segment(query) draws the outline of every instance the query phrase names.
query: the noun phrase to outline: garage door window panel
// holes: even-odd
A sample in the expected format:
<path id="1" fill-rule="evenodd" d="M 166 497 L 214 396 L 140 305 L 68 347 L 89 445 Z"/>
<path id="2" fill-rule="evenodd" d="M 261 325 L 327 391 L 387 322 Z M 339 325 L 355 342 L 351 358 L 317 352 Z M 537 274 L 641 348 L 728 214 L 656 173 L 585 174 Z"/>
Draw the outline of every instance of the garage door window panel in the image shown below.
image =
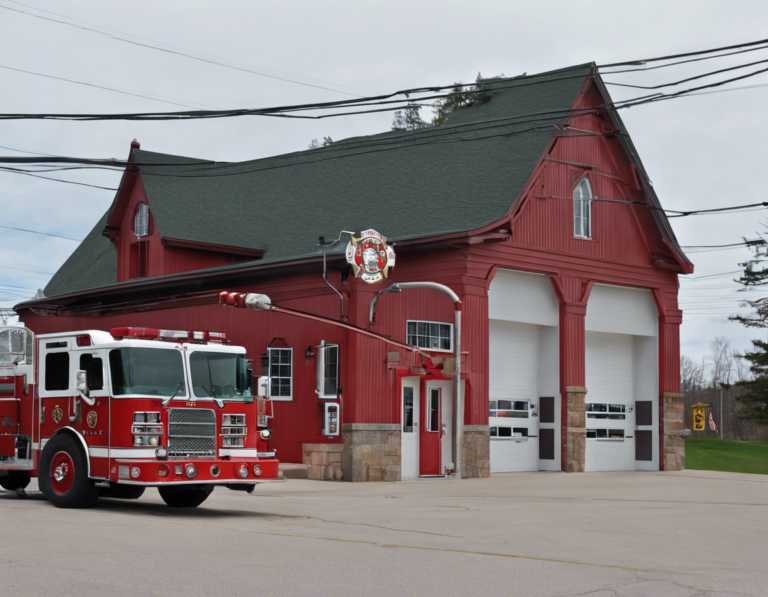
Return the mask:
<path id="1" fill-rule="evenodd" d="M 622 404 L 592 403 L 586 403 L 586 410 L 587 418 L 592 419 L 601 419 L 622 420 L 626 420 L 626 405 Z"/>
<path id="2" fill-rule="evenodd" d="M 587 429 L 587 439 L 593 439 L 609 441 L 624 441 L 624 429 L 614 429 L 598 428 L 596 429 Z"/>
<path id="3" fill-rule="evenodd" d="M 489 401 L 489 416 L 493 417 L 512 418 L 529 418 L 530 414 L 530 402 L 517 400 L 495 399 Z"/>

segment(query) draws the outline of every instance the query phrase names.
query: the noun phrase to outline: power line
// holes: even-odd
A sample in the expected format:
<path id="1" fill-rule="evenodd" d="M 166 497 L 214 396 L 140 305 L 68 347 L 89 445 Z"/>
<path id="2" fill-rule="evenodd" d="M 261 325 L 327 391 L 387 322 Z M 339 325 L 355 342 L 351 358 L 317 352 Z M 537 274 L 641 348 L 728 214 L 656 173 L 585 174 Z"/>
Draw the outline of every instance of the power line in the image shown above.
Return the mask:
<path id="1" fill-rule="evenodd" d="M 25 70 L 4 65 L 0 65 L 0 68 L 40 77 L 52 79 L 78 85 L 96 88 L 125 95 L 142 98 L 183 107 L 194 108 L 194 106 L 176 101 L 170 101 L 132 92 L 81 81 L 74 80 L 36 72 Z"/>
<path id="2" fill-rule="evenodd" d="M 681 245 L 681 248 L 689 249 L 706 248 L 721 248 L 743 246 L 758 246 L 765 245 L 766 241 L 762 239 L 755 239 L 753 240 L 749 240 L 738 243 L 734 243 L 717 245 Z"/>
<path id="3" fill-rule="evenodd" d="M 345 85 L 342 85 L 327 81 L 306 76 L 252 64 L 241 61 L 231 59 L 226 57 L 191 49 L 125 32 L 100 25 L 58 13 L 42 9 L 13 0 L 6 0 L 6 1 L 47 14 L 52 14 L 69 20 L 86 24 L 106 31 L 110 31 L 138 39 L 145 40 L 186 51 L 227 61 L 238 64 L 244 64 L 251 67 L 263 69 L 278 73 L 329 85 L 345 88 L 357 91 L 365 91 L 365 90 Z"/>
<path id="4" fill-rule="evenodd" d="M 676 54 L 631 61 L 619 62 L 604 65 L 600 65 L 600 68 L 606 68 L 620 66 L 628 66 L 645 64 L 651 62 L 665 61 L 692 56 L 696 56 L 729 50 L 765 44 L 768 43 L 768 39 L 758 41 L 750 42 L 710 49 Z"/>
<path id="5" fill-rule="evenodd" d="M 8 197 L 12 197 L 25 200 L 30 201 L 38 202 L 43 204 L 55 206 L 60 206 L 60 203 L 56 203 L 45 201 L 39 199 L 0 192 L 0 194 Z M 76 209 L 84 209 L 90 211 L 97 211 L 101 213 L 101 210 L 96 209 L 89 207 L 79 207 Z M 0 197 L 6 199 L 6 197 Z"/>
<path id="6" fill-rule="evenodd" d="M 82 120 L 104 119 L 139 120 L 166 120 L 200 118 L 213 118 L 250 115 L 272 116 L 317 119 L 339 116 L 338 114 L 331 114 L 312 116 L 298 116 L 285 114 L 288 112 L 340 108 L 347 108 L 357 105 L 371 106 L 386 103 L 410 104 L 414 102 L 439 99 L 463 93 L 455 89 L 473 84 L 456 84 L 408 89 L 378 96 L 360 97 L 356 99 L 269 108 L 185 112 L 106 114 L 6 114 L 1 117 L 5 119 L 34 118 Z M 541 73 L 520 78 L 496 79 L 493 91 L 551 82 L 571 78 L 582 78 L 583 74 L 561 76 L 570 71 L 584 69 L 580 66 L 562 70 L 555 73 Z M 610 108 L 616 108 L 621 104 L 643 99 L 657 101 L 666 94 L 655 94 L 615 103 Z M 426 93 L 435 93 L 452 88 L 453 93 L 414 98 L 410 96 Z M 681 94 L 730 82 L 726 81 L 679 92 Z M 501 81 L 517 84 L 504 86 L 497 84 Z M 386 101 L 398 96 L 405 97 L 392 102 Z M 745 78 L 763 72 L 759 71 L 739 78 Z M 665 85 L 670 86 L 679 84 L 681 80 Z M 370 113 L 382 110 L 372 110 L 361 113 Z M 752 42 L 756 44 L 764 44 L 767 42 Z M 535 80 L 547 76 L 546 80 Z"/>
<path id="7" fill-rule="evenodd" d="M 732 271 L 694 277 L 682 277 L 678 279 L 685 281 L 695 281 L 703 279 L 708 279 L 730 275 L 738 273 L 743 273 L 743 270 L 736 270 Z"/>
<path id="8" fill-rule="evenodd" d="M 117 191 L 117 188 L 113 188 L 72 181 L 42 176 L 33 173 L 17 170 L 5 168 L 0 168 L 0 172 L 5 172 L 21 174 L 46 180 L 89 187 L 105 190 L 113 191 Z"/>
<path id="9" fill-rule="evenodd" d="M 20 231 L 42 235 L 65 239 L 80 242 L 85 239 L 78 239 L 66 236 L 50 233 L 42 232 L 34 230 L 27 229 L 2 225 L 0 225 L 0 229 L 1 228 L 17 231 Z"/>
<path id="10" fill-rule="evenodd" d="M 7 266 L 0 266 L 0 268 L 13 270 L 20 271 L 35 273 L 48 275 L 52 275 L 55 273 L 51 272 L 43 272 L 35 270 L 24 269 L 11 267 Z"/>
<path id="11" fill-rule="evenodd" d="M 346 95 L 354 96 L 358 95 L 347 92 L 326 87 L 268 74 L 245 68 L 229 65 L 224 63 L 195 56 L 181 52 L 149 44 L 143 43 L 120 37 L 91 28 L 50 18 L 2 5 L 0 5 L 0 8 L 52 22 L 69 26 L 99 34 L 114 40 L 175 55 L 186 57 L 194 60 L 260 76 L 276 80 L 279 80 L 313 88 L 325 90 Z"/>
<path id="12" fill-rule="evenodd" d="M 656 86 L 645 86 L 612 82 L 605 81 L 606 84 L 631 88 L 652 90 L 677 85 L 722 73 L 740 69 L 768 62 L 768 58 L 767 60 L 762 60 L 726 68 L 694 76 L 671 83 L 655 85 Z"/>

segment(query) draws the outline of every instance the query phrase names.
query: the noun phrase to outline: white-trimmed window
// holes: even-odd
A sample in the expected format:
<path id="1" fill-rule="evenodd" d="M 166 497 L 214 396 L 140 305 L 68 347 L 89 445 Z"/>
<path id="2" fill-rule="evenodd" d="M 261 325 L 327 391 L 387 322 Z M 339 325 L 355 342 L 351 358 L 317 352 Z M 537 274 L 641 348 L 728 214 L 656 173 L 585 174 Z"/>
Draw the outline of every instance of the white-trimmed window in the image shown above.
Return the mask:
<path id="1" fill-rule="evenodd" d="M 427 321 L 421 321 L 409 320 L 407 323 L 407 343 L 413 346 L 426 349 L 438 351 L 449 352 L 453 351 L 453 325 L 448 323 Z"/>
<path id="2" fill-rule="evenodd" d="M 584 177 L 575 188 L 573 196 L 574 216 L 574 236 L 582 238 L 591 238 L 591 205 L 592 193 L 590 184 L 588 178 Z"/>
<path id="3" fill-rule="evenodd" d="M 316 390 L 320 399 L 334 399 L 338 397 L 339 391 L 339 345 L 328 343 L 323 340 L 318 348 Z"/>
<path id="4" fill-rule="evenodd" d="M 139 203 L 136 209 L 134 221 L 134 231 L 136 236 L 140 238 L 149 235 L 149 209 L 147 203 Z"/>
<path id="5" fill-rule="evenodd" d="M 292 364 L 293 348 L 268 348 L 268 357 L 269 361 L 268 368 L 270 388 L 270 398 L 274 400 L 292 400 Z"/>

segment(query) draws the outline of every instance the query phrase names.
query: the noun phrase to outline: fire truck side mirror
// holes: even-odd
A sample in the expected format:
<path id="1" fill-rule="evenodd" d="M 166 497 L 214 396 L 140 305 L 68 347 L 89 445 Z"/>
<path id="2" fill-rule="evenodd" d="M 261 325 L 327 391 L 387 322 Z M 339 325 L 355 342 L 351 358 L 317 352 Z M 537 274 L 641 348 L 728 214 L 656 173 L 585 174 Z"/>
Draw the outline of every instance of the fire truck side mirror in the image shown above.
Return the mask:
<path id="1" fill-rule="evenodd" d="M 22 355 L 17 355 L 13 357 L 12 361 L 14 365 L 16 365 L 25 360 L 25 357 Z"/>
<path id="2" fill-rule="evenodd" d="M 90 405 L 95 404 L 95 400 L 89 398 L 89 392 L 87 380 L 87 374 L 85 370 L 79 370 L 76 374 L 76 389 L 80 394 L 84 401 Z"/>

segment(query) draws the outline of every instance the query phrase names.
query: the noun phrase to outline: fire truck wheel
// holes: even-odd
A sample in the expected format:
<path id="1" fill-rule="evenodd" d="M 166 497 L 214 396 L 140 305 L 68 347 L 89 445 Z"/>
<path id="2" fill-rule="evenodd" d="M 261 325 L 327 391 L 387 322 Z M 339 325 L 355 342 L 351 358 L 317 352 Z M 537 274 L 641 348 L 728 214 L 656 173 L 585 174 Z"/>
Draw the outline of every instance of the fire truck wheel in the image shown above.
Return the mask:
<path id="1" fill-rule="evenodd" d="M 114 484 L 107 489 L 103 489 L 100 494 L 100 497 L 123 499 L 138 499 L 143 495 L 145 488 L 141 486 L 136 486 L 121 484 Z"/>
<path id="2" fill-rule="evenodd" d="M 19 473 L 1 477 L 0 478 L 0 487 L 9 491 L 13 491 L 26 488 L 30 482 L 30 477 L 28 473 Z"/>
<path id="3" fill-rule="evenodd" d="M 202 485 L 200 486 L 159 487 L 158 490 L 162 498 L 168 506 L 176 508 L 193 508 L 198 506 L 204 502 L 212 492 L 215 486 L 211 485 Z"/>
<path id="4" fill-rule="evenodd" d="M 38 483 L 43 494 L 54 506 L 62 508 L 84 508 L 92 506 L 97 500 L 99 492 L 92 479 L 87 476 L 87 461 L 82 449 L 75 438 L 68 434 L 61 434 L 54 437 L 46 443 L 41 455 L 38 470 Z"/>

